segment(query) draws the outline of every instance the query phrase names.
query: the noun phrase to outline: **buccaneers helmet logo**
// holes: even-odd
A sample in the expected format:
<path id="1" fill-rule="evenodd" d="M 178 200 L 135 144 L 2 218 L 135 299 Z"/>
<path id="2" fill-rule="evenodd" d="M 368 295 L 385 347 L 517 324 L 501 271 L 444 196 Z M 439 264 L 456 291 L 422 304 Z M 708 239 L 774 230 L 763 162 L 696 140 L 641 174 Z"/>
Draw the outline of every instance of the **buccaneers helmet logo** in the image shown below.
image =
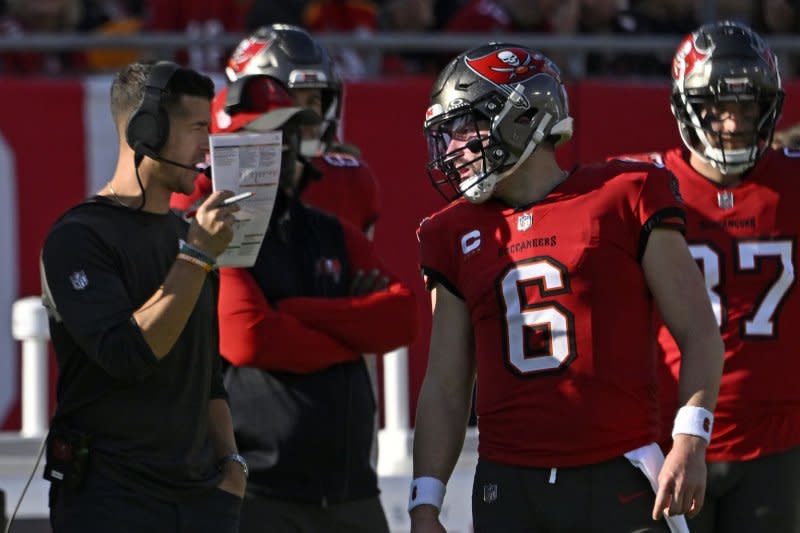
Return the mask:
<path id="1" fill-rule="evenodd" d="M 703 48 L 698 42 L 695 34 L 686 37 L 679 46 L 672 64 L 672 75 L 674 80 L 678 81 L 686 78 L 686 76 L 692 73 L 702 65 L 710 56 L 713 49 L 713 45 L 708 48 Z"/>
<path id="2" fill-rule="evenodd" d="M 547 58 L 539 54 L 532 54 L 521 48 L 512 47 L 492 52 L 485 56 L 473 59 L 465 58 L 466 63 L 470 69 L 480 76 L 494 84 L 501 86 L 522 82 L 540 73 L 546 73 L 560 80 L 560 74 Z"/>
<path id="3" fill-rule="evenodd" d="M 241 41 L 228 61 L 228 68 L 232 69 L 237 74 L 242 72 L 246 67 L 249 62 L 263 50 L 267 48 L 271 45 L 272 40 L 266 41 L 255 38 L 252 38 Z"/>

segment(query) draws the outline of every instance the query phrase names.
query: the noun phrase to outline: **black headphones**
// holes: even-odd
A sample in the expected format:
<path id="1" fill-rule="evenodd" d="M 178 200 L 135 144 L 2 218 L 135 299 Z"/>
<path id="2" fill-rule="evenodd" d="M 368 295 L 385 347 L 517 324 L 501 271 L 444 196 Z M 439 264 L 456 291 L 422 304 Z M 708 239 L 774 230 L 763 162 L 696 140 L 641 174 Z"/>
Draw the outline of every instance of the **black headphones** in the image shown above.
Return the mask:
<path id="1" fill-rule="evenodd" d="M 167 61 L 160 61 L 154 65 L 148 77 L 143 98 L 140 104 L 129 117 L 126 128 L 126 140 L 129 146 L 138 154 L 148 155 L 152 153 L 158 153 L 166 142 L 169 134 L 169 118 L 161 103 L 161 99 L 166 88 L 174 73 L 181 67 L 175 63 Z"/>

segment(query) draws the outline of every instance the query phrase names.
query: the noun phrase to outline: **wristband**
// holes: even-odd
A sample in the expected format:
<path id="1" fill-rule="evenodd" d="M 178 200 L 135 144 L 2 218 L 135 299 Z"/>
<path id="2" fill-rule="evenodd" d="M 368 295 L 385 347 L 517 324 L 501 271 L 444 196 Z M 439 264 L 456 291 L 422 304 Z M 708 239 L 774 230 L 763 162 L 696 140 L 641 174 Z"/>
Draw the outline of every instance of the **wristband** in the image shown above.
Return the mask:
<path id="1" fill-rule="evenodd" d="M 213 265 L 208 264 L 200 259 L 184 253 L 178 253 L 177 259 L 185 261 L 193 264 L 202 268 L 206 273 L 210 273 L 214 269 Z"/>
<path id="2" fill-rule="evenodd" d="M 678 434 L 686 434 L 699 437 L 706 441 L 706 443 L 710 443 L 714 417 L 710 411 L 702 407 L 696 406 L 684 406 L 679 409 L 675 418 L 672 434 L 673 439 Z"/>
<path id="3" fill-rule="evenodd" d="M 225 456 L 219 460 L 218 466 L 221 471 L 223 466 L 226 462 L 234 462 L 238 463 L 241 467 L 243 471 L 245 478 L 249 478 L 249 468 L 247 463 L 244 457 L 238 453 L 232 453 Z"/>
<path id="4" fill-rule="evenodd" d="M 179 241 L 179 253 L 188 255 L 195 258 L 208 264 L 213 268 L 216 264 L 216 260 L 203 251 L 196 247 L 188 243 L 181 238 Z"/>
<path id="5" fill-rule="evenodd" d="M 445 484 L 437 478 L 431 477 L 418 477 L 411 482 L 408 507 L 409 512 L 416 507 L 420 505 L 426 504 L 434 506 L 439 511 L 441 511 L 446 488 Z"/>

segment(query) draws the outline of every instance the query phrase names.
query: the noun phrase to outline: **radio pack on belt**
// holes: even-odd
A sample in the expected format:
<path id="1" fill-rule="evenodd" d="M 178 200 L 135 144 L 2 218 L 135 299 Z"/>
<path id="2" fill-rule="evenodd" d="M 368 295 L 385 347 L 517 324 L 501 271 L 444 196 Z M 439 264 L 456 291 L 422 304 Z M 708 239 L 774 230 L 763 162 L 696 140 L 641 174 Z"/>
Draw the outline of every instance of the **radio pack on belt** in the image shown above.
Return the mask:
<path id="1" fill-rule="evenodd" d="M 46 455 L 46 461 L 43 477 L 56 484 L 75 490 L 79 489 L 85 477 L 89 458 L 89 435 L 72 430 L 52 428 L 47 438 Z"/>

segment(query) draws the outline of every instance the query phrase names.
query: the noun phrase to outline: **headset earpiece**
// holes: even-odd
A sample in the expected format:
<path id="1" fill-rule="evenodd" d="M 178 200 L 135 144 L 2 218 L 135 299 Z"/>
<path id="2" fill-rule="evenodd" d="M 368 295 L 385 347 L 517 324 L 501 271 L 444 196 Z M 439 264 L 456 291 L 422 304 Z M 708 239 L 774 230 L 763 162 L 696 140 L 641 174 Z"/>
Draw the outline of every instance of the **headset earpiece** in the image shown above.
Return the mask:
<path id="1" fill-rule="evenodd" d="M 145 93 L 140 106 L 131 114 L 126 127 L 126 140 L 130 147 L 138 153 L 149 155 L 147 151 L 151 153 L 158 153 L 165 143 L 169 134 L 169 118 L 161 103 L 162 96 L 171 78 L 180 66 L 171 62 L 163 61 L 155 64 L 146 82 Z"/>

